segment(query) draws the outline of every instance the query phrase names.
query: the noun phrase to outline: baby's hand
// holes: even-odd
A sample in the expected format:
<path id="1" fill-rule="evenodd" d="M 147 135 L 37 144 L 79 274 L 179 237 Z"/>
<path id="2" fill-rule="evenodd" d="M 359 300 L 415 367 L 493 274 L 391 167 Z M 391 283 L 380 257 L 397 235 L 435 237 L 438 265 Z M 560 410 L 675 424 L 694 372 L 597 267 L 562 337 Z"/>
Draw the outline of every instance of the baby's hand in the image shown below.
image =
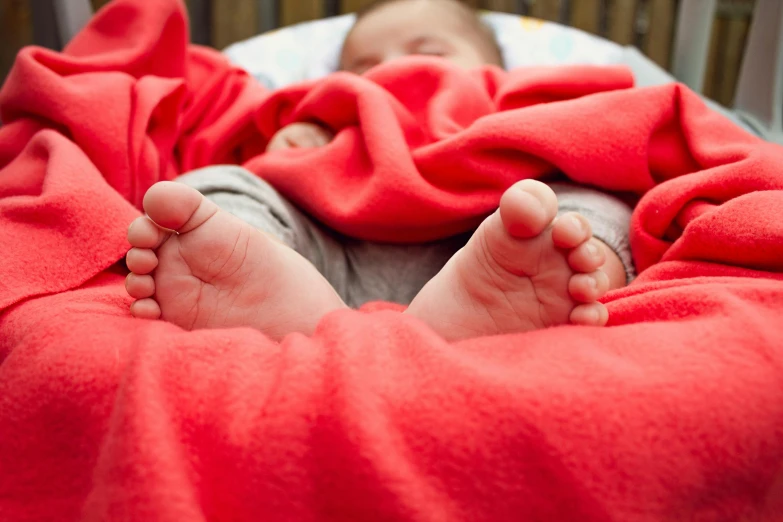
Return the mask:
<path id="1" fill-rule="evenodd" d="M 325 146 L 332 140 L 333 136 L 330 132 L 317 125 L 309 123 L 295 123 L 287 126 L 278 131 L 272 138 L 267 147 L 267 152 L 277 150 L 282 150 L 292 148 L 315 148 Z"/>

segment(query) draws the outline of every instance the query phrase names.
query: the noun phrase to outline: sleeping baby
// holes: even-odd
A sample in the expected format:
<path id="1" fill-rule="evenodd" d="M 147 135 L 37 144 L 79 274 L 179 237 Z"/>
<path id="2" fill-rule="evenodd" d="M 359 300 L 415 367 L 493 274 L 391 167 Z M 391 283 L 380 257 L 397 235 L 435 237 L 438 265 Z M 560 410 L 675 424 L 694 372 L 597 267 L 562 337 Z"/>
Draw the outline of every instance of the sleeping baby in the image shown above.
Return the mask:
<path id="1" fill-rule="evenodd" d="M 150 188 L 144 199 L 145 216 L 133 221 L 128 232 L 129 241 L 127 291 L 135 300 L 130 309 L 133 317 L 167 320 L 187 329 L 247 326 L 256 328 L 277 340 L 292 332 L 311 334 L 322 317 L 329 312 L 378 300 L 408 305 L 404 313 L 417 318 L 447 340 L 526 331 L 562 324 L 605 325 L 609 313 L 598 300 L 610 289 L 624 286 L 632 275 L 628 236 L 631 208 L 610 195 L 571 184 L 546 184 L 532 180 L 519 181 L 504 193 L 497 209 L 473 233 L 424 244 L 383 244 L 347 238 L 316 222 L 284 199 L 265 181 L 238 166 L 213 166 L 183 176 L 176 182 L 161 182 Z M 339 67 L 359 75 L 377 65 L 409 55 L 432 55 L 466 68 L 503 63 L 498 45 L 475 11 L 455 0 L 384 0 L 361 11 L 343 46 Z M 333 137 L 328 130 L 311 123 L 295 123 L 280 130 L 268 144 L 268 153 L 283 149 L 327 146 Z"/>

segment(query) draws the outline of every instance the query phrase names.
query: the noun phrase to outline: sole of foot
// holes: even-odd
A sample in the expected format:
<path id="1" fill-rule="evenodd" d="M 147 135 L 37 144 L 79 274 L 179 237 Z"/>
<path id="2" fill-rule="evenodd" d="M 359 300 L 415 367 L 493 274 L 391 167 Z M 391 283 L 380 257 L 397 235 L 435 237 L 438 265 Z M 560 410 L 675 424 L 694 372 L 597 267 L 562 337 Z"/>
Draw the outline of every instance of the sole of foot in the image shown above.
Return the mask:
<path id="1" fill-rule="evenodd" d="M 415 298 L 406 312 L 424 321 L 447 340 L 459 340 L 472 337 L 521 332 L 565 324 L 604 326 L 608 319 L 608 313 L 604 305 L 596 301 L 609 290 L 609 277 L 600 268 L 605 262 L 605 251 L 593 237 L 589 224 L 583 216 L 572 212 L 557 217 L 557 197 L 549 187 L 537 181 L 527 180 L 516 183 L 503 194 L 497 211 L 485 220 L 469 241 L 423 289 Z"/>
<path id="2" fill-rule="evenodd" d="M 136 219 L 129 228 L 128 239 L 133 248 L 127 254 L 126 263 L 130 272 L 126 281 L 127 292 L 136 300 L 131 307 L 131 314 L 137 318 L 166 320 L 186 329 L 250 326 L 277 340 L 292 332 L 311 334 L 323 314 L 345 307 L 338 295 L 311 263 L 287 246 L 219 208 L 194 189 L 175 182 L 159 182 L 149 189 L 143 203 L 146 216 Z"/>

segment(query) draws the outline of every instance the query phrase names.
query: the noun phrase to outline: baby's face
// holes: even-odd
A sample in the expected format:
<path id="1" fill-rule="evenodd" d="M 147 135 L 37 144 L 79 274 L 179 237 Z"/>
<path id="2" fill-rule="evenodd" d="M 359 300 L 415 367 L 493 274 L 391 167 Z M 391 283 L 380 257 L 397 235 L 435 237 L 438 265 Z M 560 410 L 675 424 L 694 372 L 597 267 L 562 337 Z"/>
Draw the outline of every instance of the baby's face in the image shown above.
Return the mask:
<path id="1" fill-rule="evenodd" d="M 402 0 L 381 6 L 362 17 L 354 27 L 345 42 L 341 56 L 340 69 L 360 74 L 377 65 L 409 55 L 426 55 L 442 57 L 464 68 L 471 68 L 495 62 L 481 43 L 481 37 L 475 27 L 465 20 L 465 14 L 449 2 L 437 0 Z"/>

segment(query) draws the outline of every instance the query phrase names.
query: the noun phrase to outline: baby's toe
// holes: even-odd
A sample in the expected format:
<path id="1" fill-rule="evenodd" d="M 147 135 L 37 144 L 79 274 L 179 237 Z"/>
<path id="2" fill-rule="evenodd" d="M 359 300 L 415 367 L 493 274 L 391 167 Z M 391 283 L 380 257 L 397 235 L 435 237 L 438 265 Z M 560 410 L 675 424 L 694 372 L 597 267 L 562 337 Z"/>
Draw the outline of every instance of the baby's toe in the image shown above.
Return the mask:
<path id="1" fill-rule="evenodd" d="M 590 225 L 585 217 L 577 213 L 569 212 L 558 217 L 555 221 L 552 228 L 552 240 L 557 248 L 572 249 L 582 244 L 592 237 L 592 233 Z"/>
<path id="2" fill-rule="evenodd" d="M 591 303 L 596 301 L 604 295 L 609 290 L 609 278 L 605 272 L 598 270 L 591 273 L 583 274 L 575 274 L 570 278 L 568 288 L 570 294 L 573 300 L 582 303 Z"/>
<path id="3" fill-rule="evenodd" d="M 499 210 L 500 216 L 504 226 L 510 235 L 516 238 L 531 238 L 540 234 L 553 220 L 557 212 L 557 198 L 551 188 L 540 182 L 533 180 L 524 180 L 515 184 L 504 193 L 500 201 Z"/>
<path id="4" fill-rule="evenodd" d="M 567 256 L 567 260 L 570 268 L 576 272 L 585 273 L 589 273 L 594 271 L 601 267 L 606 261 L 605 253 L 597 241 L 592 239 L 582 243 L 570 251 Z"/>
<path id="5" fill-rule="evenodd" d="M 133 247 L 145 249 L 153 249 L 158 248 L 169 235 L 170 233 L 161 229 L 147 217 L 145 216 L 134 220 L 129 227 L 127 234 L 127 238 L 129 242 Z"/>
<path id="6" fill-rule="evenodd" d="M 149 219 L 163 229 L 174 230 L 180 233 L 186 233 L 196 228 L 205 222 L 218 211 L 218 207 L 196 190 L 186 185 L 175 182 L 158 182 L 150 188 L 144 196 L 143 205 Z"/>
<path id="7" fill-rule="evenodd" d="M 155 292 L 155 284 L 152 276 L 146 275 L 139 275 L 132 273 L 127 276 L 125 285 L 128 293 L 132 298 L 141 299 L 151 297 Z"/>
<path id="8" fill-rule="evenodd" d="M 154 251 L 150 249 L 131 248 L 126 255 L 126 264 L 129 270 L 134 273 L 139 275 L 148 274 L 156 268 L 158 264 L 158 259 Z"/>
<path id="9" fill-rule="evenodd" d="M 159 305 L 155 300 L 147 298 L 135 301 L 130 308 L 131 315 L 140 319 L 150 319 L 152 320 L 160 318 L 161 312 Z"/>
<path id="10" fill-rule="evenodd" d="M 601 303 L 592 303 L 588 304 L 583 304 L 579 305 L 573 309 L 570 315 L 570 322 L 575 325 L 592 326 L 605 326 L 608 320 L 608 309 Z"/>

